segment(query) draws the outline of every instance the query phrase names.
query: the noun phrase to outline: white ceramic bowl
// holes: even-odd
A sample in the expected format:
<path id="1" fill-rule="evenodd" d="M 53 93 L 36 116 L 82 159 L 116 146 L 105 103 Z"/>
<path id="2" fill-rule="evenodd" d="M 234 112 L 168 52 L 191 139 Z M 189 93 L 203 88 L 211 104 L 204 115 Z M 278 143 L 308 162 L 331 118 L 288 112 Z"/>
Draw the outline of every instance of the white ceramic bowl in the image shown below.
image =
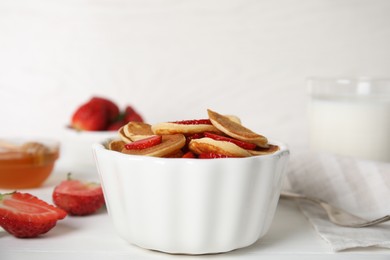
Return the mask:
<path id="1" fill-rule="evenodd" d="M 93 148 L 109 214 L 119 235 L 130 243 L 145 248 L 169 253 L 202 254 L 226 252 L 251 245 L 264 235 L 270 227 L 279 199 L 282 181 L 290 152 L 282 143 L 271 142 L 280 146 L 281 150 L 271 155 L 242 158 L 207 159 L 160 158 L 130 155 L 108 150 L 101 144 L 95 144 Z"/>

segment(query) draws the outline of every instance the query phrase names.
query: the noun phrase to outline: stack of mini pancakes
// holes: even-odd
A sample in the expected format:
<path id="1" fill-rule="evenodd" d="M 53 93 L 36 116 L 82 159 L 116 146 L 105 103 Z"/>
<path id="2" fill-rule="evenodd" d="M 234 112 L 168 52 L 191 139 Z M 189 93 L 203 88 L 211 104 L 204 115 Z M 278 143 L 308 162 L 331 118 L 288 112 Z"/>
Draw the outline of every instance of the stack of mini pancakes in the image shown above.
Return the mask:
<path id="1" fill-rule="evenodd" d="M 154 125 L 140 122 L 130 122 L 119 129 L 119 139 L 111 141 L 108 146 L 108 149 L 128 154 L 160 157 L 181 158 L 185 152 L 190 152 L 197 156 L 207 153 L 216 154 L 225 157 L 246 157 L 273 153 L 279 149 L 279 147 L 268 142 L 267 138 L 250 130 L 242 125 L 238 117 L 223 115 L 208 109 L 208 119 L 170 122 L 159 123 Z M 139 141 L 156 135 L 161 135 L 161 143 L 142 149 L 126 149 L 126 144 Z M 221 141 L 205 136 L 205 133 L 212 133 L 222 136 Z M 240 142 L 252 144 L 253 149 L 248 149 L 236 144 Z"/>

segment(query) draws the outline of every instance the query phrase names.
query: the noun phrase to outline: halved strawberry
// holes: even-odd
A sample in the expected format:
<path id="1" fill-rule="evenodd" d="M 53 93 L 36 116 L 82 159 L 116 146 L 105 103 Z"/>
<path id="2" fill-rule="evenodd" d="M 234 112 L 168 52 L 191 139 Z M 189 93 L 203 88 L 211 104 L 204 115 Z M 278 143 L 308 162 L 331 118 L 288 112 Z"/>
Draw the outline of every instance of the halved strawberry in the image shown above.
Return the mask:
<path id="1" fill-rule="evenodd" d="M 211 153 L 202 153 L 198 155 L 198 158 L 201 159 L 209 159 L 226 158 L 233 158 L 230 156 L 226 156 L 228 155 L 214 153 L 210 152 Z"/>
<path id="2" fill-rule="evenodd" d="M 55 187 L 52 196 L 55 205 L 72 215 L 76 215 L 80 216 L 92 214 L 102 207 L 104 203 L 104 198 L 102 189 L 100 184 L 96 183 L 85 183 L 78 180 L 72 180 L 70 179 L 63 181 Z"/>
<path id="3" fill-rule="evenodd" d="M 172 122 L 172 123 L 188 125 L 194 125 L 205 124 L 210 125 L 212 124 L 210 120 L 208 119 L 196 119 L 192 120 L 186 120 L 176 121 Z"/>
<path id="4" fill-rule="evenodd" d="M 126 144 L 125 147 L 126 149 L 131 150 L 139 150 L 144 149 L 160 144 L 162 141 L 162 136 L 160 135 L 155 135 L 153 136 L 135 141 L 131 143 Z"/>
<path id="5" fill-rule="evenodd" d="M 118 106 L 112 101 L 106 98 L 101 97 L 97 97 L 95 96 L 94 98 L 93 96 L 89 102 L 89 103 L 93 103 L 97 104 L 105 109 L 107 114 L 108 120 L 109 122 L 113 122 L 114 121 L 119 117 L 120 111 Z"/>
<path id="6" fill-rule="evenodd" d="M 52 229 L 56 225 L 57 221 L 66 217 L 66 212 L 28 193 L 12 192 L 14 193 L 0 194 L 0 226 L 5 230 L 16 237 L 21 238 L 31 238 L 45 233 Z"/>
<path id="7" fill-rule="evenodd" d="M 77 130 L 94 131 L 99 131 L 104 130 L 107 124 L 107 113 L 106 109 L 97 103 L 93 103 L 87 102 L 89 103 L 84 104 L 77 109 L 74 113 L 71 120 L 71 127 Z"/>
<path id="8" fill-rule="evenodd" d="M 186 137 L 186 146 L 188 146 L 189 142 L 194 139 L 199 139 L 204 137 L 204 134 L 202 133 L 197 133 L 187 136 Z"/>
<path id="9" fill-rule="evenodd" d="M 244 149 L 251 150 L 255 149 L 257 145 L 255 144 L 239 140 L 224 136 L 219 135 L 217 134 L 206 132 L 205 131 L 204 136 L 219 141 L 225 141 L 233 143 L 240 147 Z"/>

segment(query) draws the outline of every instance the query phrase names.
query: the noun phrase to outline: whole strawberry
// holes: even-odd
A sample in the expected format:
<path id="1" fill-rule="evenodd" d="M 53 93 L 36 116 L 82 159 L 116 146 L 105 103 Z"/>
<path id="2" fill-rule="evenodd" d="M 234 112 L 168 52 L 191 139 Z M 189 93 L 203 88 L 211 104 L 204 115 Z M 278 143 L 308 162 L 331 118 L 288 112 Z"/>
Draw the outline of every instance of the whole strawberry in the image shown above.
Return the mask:
<path id="1" fill-rule="evenodd" d="M 56 225 L 57 221 L 66 217 L 67 213 L 61 209 L 49 204 L 42 200 L 28 193 L 12 192 L 14 193 L 0 194 L 0 226 L 9 233 L 19 238 L 29 238 L 36 237 L 49 231 Z"/>
<path id="2" fill-rule="evenodd" d="M 107 124 L 108 118 L 107 112 L 106 108 L 99 103 L 89 102 L 79 107 L 74 113 L 71 120 L 71 127 L 77 130 L 94 131 L 98 131 L 105 130 Z"/>
<path id="3" fill-rule="evenodd" d="M 102 189 L 100 184 L 96 183 L 85 183 L 78 180 L 73 180 L 68 177 L 68 180 L 63 181 L 58 185 L 54 189 L 52 197 L 55 205 L 64 210 L 71 215 L 75 215 L 79 216 L 88 215 L 92 214 L 102 207 L 104 203 L 104 198 Z"/>
<path id="4" fill-rule="evenodd" d="M 90 103 L 94 103 L 99 105 L 105 109 L 107 113 L 108 122 L 113 122 L 117 120 L 120 114 L 120 111 L 118 106 L 112 101 L 106 98 L 96 96 L 91 98 Z"/>

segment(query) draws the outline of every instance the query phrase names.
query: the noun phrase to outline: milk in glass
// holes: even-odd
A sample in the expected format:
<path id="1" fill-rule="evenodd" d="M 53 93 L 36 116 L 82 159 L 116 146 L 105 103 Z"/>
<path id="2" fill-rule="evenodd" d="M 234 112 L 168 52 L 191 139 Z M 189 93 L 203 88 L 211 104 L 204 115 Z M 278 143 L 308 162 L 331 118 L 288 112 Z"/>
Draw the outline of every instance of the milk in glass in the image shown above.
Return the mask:
<path id="1" fill-rule="evenodd" d="M 314 150 L 326 151 L 344 155 L 348 155 L 360 158 L 374 160 L 386 161 L 390 162 L 390 80 L 385 85 L 382 79 L 379 83 L 366 80 L 323 80 L 319 83 L 314 80 L 310 84 L 309 116 L 310 144 Z"/>

